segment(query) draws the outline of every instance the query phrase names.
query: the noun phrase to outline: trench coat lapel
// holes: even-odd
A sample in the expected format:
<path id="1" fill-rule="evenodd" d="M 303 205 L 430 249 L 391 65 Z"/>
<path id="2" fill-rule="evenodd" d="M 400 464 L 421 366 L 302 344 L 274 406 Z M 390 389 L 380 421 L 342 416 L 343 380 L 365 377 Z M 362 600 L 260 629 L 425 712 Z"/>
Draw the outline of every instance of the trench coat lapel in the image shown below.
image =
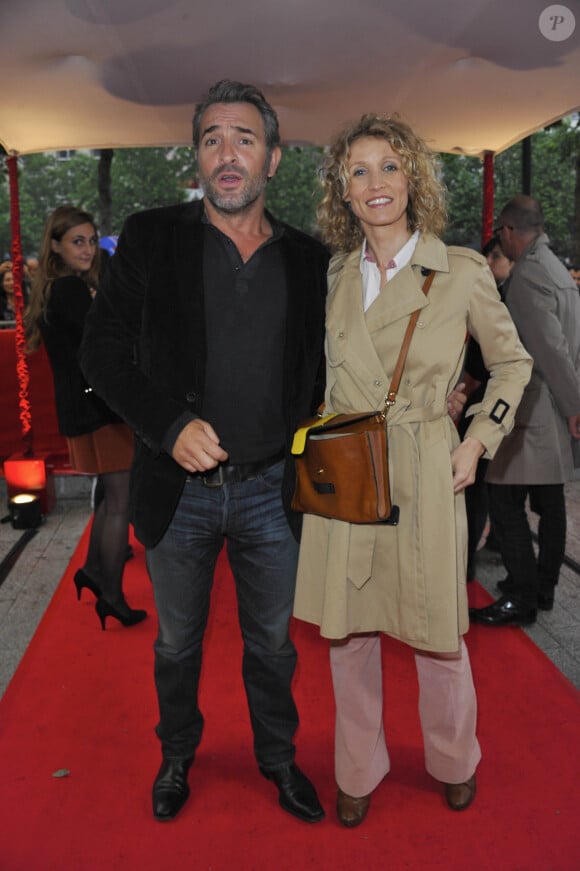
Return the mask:
<path id="1" fill-rule="evenodd" d="M 421 289 L 425 278 L 421 271 L 422 267 L 440 272 L 449 272 L 449 263 L 445 244 L 435 237 L 421 235 L 410 263 L 402 269 L 392 281 L 392 294 L 387 285 L 365 314 L 363 309 L 362 292 L 362 277 L 360 271 L 360 248 L 333 262 L 329 271 L 329 291 L 327 315 L 327 330 L 335 336 L 348 331 L 349 341 L 345 343 L 346 353 L 353 368 L 358 374 L 359 387 L 369 384 L 367 400 L 372 407 L 377 407 L 377 401 L 381 404 L 385 392 L 384 385 L 377 382 L 377 374 L 382 372 L 385 378 L 389 378 L 391 373 L 386 373 L 372 341 L 373 334 L 392 323 L 404 319 L 401 325 L 401 340 L 409 318 L 415 310 L 425 308 L 430 302 Z"/>
<path id="2" fill-rule="evenodd" d="M 338 267 L 331 266 L 329 273 L 329 290 L 327 306 L 327 331 L 329 335 L 339 338 L 345 336 L 349 339 L 344 343 L 345 353 L 357 376 L 361 386 L 372 382 L 378 373 L 382 372 L 383 368 L 370 337 L 363 309 L 362 292 L 362 279 L 359 266 L 360 248 L 346 257 Z M 365 397 L 371 407 L 376 407 L 376 397 L 370 394 Z"/>
<path id="3" fill-rule="evenodd" d="M 429 298 L 424 295 L 422 288 L 426 277 L 425 270 L 433 270 L 437 272 L 449 272 L 449 265 L 445 245 L 434 237 L 420 236 L 411 260 L 381 291 L 378 297 L 368 309 L 366 315 L 367 328 L 371 334 L 403 318 L 408 319 L 414 311 L 421 310 L 429 305 Z"/>

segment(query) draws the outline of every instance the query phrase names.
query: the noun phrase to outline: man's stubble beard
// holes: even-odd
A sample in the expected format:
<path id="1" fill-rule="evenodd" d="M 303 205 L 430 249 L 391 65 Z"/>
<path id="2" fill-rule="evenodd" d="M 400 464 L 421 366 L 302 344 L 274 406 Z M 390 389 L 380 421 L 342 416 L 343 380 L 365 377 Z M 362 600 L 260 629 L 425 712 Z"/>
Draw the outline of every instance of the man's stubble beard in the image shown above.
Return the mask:
<path id="1" fill-rule="evenodd" d="M 210 177 L 200 176 L 200 185 L 205 196 L 216 210 L 228 214 L 236 214 L 248 209 L 256 202 L 265 190 L 268 179 L 268 171 L 270 163 L 270 155 L 268 155 L 261 174 L 251 180 L 246 170 L 236 167 L 235 172 L 241 176 L 246 183 L 241 191 L 232 192 L 232 194 L 221 194 L 216 191 L 214 181 L 220 173 L 227 171 L 228 167 L 222 166 L 215 170 Z"/>

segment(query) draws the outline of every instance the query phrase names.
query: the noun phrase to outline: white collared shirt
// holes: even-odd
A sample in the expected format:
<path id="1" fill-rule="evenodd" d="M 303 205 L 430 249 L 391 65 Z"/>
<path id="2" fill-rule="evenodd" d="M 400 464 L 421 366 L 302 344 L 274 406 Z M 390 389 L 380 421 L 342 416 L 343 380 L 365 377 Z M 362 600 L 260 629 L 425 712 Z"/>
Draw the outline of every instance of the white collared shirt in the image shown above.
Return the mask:
<path id="1" fill-rule="evenodd" d="M 365 238 L 362 248 L 360 262 L 360 269 L 362 277 L 363 291 L 363 306 L 365 313 L 380 294 L 381 284 L 381 274 L 376 263 L 367 252 L 367 243 Z M 400 270 L 409 263 L 416 247 L 420 234 L 417 229 L 387 266 L 387 281 L 391 280 Z"/>

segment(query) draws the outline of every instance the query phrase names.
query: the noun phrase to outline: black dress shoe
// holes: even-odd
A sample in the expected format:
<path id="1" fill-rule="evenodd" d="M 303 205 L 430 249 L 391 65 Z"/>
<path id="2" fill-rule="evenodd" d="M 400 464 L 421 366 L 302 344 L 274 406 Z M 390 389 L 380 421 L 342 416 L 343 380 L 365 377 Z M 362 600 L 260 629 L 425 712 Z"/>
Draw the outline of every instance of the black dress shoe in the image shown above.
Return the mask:
<path id="1" fill-rule="evenodd" d="M 306 822 L 315 822 L 323 819 L 325 815 L 324 811 L 318 799 L 314 786 L 302 772 L 295 763 L 291 763 L 281 768 L 273 769 L 265 769 L 260 766 L 260 771 L 264 777 L 274 782 L 279 791 L 279 805 L 289 813 Z"/>
<path id="2" fill-rule="evenodd" d="M 523 626 L 532 624 L 536 621 L 537 613 L 537 609 L 527 605 L 523 605 L 505 596 L 503 596 L 495 602 L 483 608 L 478 609 L 474 608 L 469 608 L 469 617 L 472 622 L 496 626 L 512 625 Z"/>
<path id="3" fill-rule="evenodd" d="M 542 610 L 552 610 L 554 605 L 554 587 L 550 587 L 538 593 L 538 598 L 537 600 L 538 608 Z M 497 582 L 496 587 L 504 596 L 509 597 L 513 592 L 514 586 L 510 576 L 507 577 Z"/>
<path id="4" fill-rule="evenodd" d="M 193 758 L 185 759 L 164 759 L 153 785 L 153 814 L 155 819 L 159 821 L 167 821 L 173 819 L 182 808 L 190 794 L 187 777 Z"/>

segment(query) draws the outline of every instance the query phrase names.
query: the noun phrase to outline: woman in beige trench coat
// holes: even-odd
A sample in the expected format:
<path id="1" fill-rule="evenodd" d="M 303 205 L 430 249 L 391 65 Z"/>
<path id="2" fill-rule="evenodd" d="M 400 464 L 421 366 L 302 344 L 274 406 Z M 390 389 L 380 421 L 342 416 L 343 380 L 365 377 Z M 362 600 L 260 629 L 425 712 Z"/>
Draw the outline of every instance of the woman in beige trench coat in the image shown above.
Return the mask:
<path id="1" fill-rule="evenodd" d="M 322 636 L 332 639 L 330 657 L 336 704 L 335 769 L 338 788 L 337 811 L 342 825 L 357 826 L 367 814 L 371 794 L 391 767 L 384 737 L 380 639 L 381 631 L 413 646 L 420 690 L 419 705 L 427 771 L 444 784 L 447 803 L 455 811 L 468 807 L 476 792 L 475 770 L 481 756 L 476 734 L 476 700 L 467 651 L 462 637 L 468 628 L 465 570 L 467 530 L 463 491 L 473 481 L 479 456 L 491 457 L 513 425 L 514 414 L 531 371 L 531 360 L 523 348 L 484 259 L 469 249 L 446 247 L 439 238 L 445 223 L 444 197 L 433 156 L 423 141 L 397 117 L 365 115 L 336 137 L 323 168 L 323 197 L 319 212 L 320 230 L 335 254 L 330 264 L 326 343 L 327 365 L 326 412 L 347 412 L 382 409 L 410 315 L 420 309 L 395 405 L 387 413 L 391 499 L 400 509 L 399 525 L 358 525 L 307 515 L 304 521 L 294 615 L 320 626 Z M 469 409 L 473 419 L 461 444 L 447 410 L 447 399 L 461 375 L 467 331 L 478 340 L 491 378 L 483 401 Z M 436 272 L 427 298 L 421 289 L 428 272 Z"/>

